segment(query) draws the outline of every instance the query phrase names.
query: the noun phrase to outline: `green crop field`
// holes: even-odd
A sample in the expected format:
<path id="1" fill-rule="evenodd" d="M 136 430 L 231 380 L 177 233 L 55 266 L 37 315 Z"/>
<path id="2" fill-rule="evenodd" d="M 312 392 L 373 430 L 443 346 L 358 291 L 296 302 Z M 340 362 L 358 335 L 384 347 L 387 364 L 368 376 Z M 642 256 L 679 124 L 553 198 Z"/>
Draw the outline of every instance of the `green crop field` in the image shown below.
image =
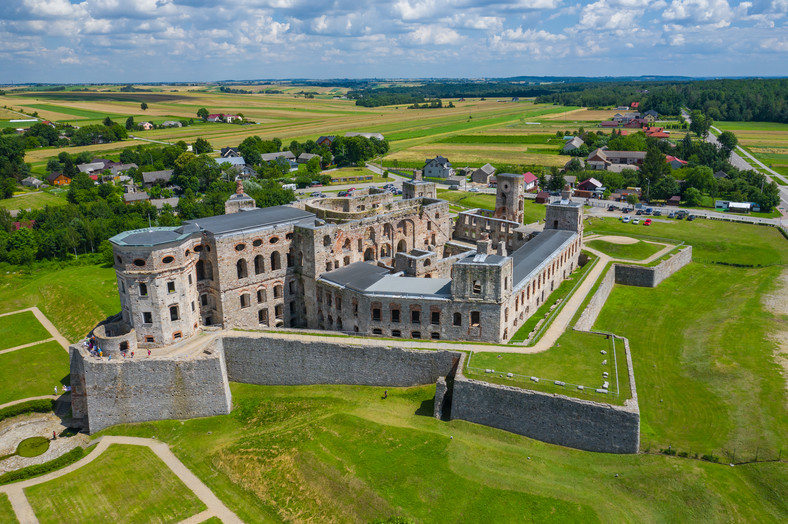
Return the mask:
<path id="1" fill-rule="evenodd" d="M 587 246 L 597 250 L 610 256 L 616 258 L 631 260 L 644 260 L 664 248 L 664 246 L 647 242 L 639 241 L 633 244 L 618 244 L 601 240 L 591 240 L 586 242 Z"/>
<path id="2" fill-rule="evenodd" d="M 28 311 L 0 317 L 0 350 L 6 349 L 33 342 L 44 340 L 51 337 L 48 331 L 41 325 L 32 312 Z"/>
<path id="3" fill-rule="evenodd" d="M 49 111 L 78 117 L 86 119 L 102 120 L 107 116 L 118 118 L 125 115 L 114 113 L 104 113 L 93 111 L 58 105 L 42 104 L 28 104 L 27 107 L 39 110 Z"/>
<path id="4" fill-rule="evenodd" d="M 38 306 L 57 328 L 71 343 L 85 336 L 98 322 L 119 311 L 120 307 L 114 268 L 91 265 L 61 267 L 56 263 L 51 267 L 33 269 L 32 273 L 25 271 L 10 272 L 0 275 L 0 313 L 9 312 L 34 306 Z"/>
<path id="5" fill-rule="evenodd" d="M 170 444 L 174 452 L 234 511 L 247 523 L 285 520 L 362 521 L 400 516 L 423 522 L 482 522 L 564 521 L 573 522 L 666 521 L 720 522 L 739 521 L 780 521 L 788 517 L 788 503 L 780 494 L 788 491 L 788 469 L 785 464 L 758 464 L 734 467 L 666 456 L 591 453 L 550 445 L 494 429 L 459 421 L 443 422 L 431 418 L 434 387 L 388 388 L 388 399 L 382 399 L 382 388 L 351 386 L 273 387 L 231 384 L 235 407 L 232 415 L 184 421 L 167 421 L 112 427 L 101 433 L 154 437 Z"/>
<path id="6" fill-rule="evenodd" d="M 53 394 L 53 388 L 62 384 L 69 384 L 69 354 L 56 342 L 52 341 L 11 352 L 0 354 L 0 384 L 4 384 L 0 391 L 0 404 L 29 397 Z"/>
<path id="7" fill-rule="evenodd" d="M 113 444 L 100 456 L 90 463 L 60 478 L 27 488 L 25 493 L 40 523 L 59 523 L 66 521 L 80 522 L 151 523 L 177 522 L 205 510 L 205 506 L 148 447 Z"/>

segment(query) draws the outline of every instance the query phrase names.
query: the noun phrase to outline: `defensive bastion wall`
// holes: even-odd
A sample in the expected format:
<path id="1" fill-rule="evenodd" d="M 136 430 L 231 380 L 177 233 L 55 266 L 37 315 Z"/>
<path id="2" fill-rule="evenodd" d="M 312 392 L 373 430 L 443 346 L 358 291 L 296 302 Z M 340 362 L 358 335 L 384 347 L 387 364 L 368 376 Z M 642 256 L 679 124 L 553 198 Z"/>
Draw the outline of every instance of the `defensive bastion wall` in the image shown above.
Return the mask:
<path id="1" fill-rule="evenodd" d="M 683 248 L 666 260 L 655 266 L 645 266 L 614 264 L 610 267 L 600 282 L 596 292 L 591 298 L 575 326 L 575 330 L 587 331 L 591 330 L 599 315 L 613 288 L 614 284 L 619 284 L 643 287 L 655 287 L 667 278 L 692 261 L 692 247 L 688 246 Z"/>
<path id="2" fill-rule="evenodd" d="M 83 419 L 83 425 L 91 433 L 118 424 L 170 419 L 185 419 L 225 414 L 229 414 L 232 406 L 231 397 L 221 346 L 214 343 L 200 349 L 200 354 L 181 358 L 148 358 L 144 357 L 101 359 L 91 356 L 84 347 L 76 345 L 70 347 L 72 398 L 72 409 L 74 418 Z"/>
<path id="3" fill-rule="evenodd" d="M 272 334 L 236 334 L 224 332 L 190 356 L 102 360 L 92 357 L 81 347 L 71 347 L 74 418 L 83 417 L 91 433 L 115 424 L 167 419 L 184 419 L 230 413 L 231 399 L 228 381 L 264 385 L 344 384 L 401 387 L 437 383 L 434 415 L 482 424 L 552 443 L 585 450 L 618 453 L 637 453 L 639 437 L 639 418 L 636 397 L 621 407 L 467 379 L 461 373 L 465 354 L 457 351 L 432 351 L 357 345 L 341 339 L 307 341 L 290 339 Z"/>

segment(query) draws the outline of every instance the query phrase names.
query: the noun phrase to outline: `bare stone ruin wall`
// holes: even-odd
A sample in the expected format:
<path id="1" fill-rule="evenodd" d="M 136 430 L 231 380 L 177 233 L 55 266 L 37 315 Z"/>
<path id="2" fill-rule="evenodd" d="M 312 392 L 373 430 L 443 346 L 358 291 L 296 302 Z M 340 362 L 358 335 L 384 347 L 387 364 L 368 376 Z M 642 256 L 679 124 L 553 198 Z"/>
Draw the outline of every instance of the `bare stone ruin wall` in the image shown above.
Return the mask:
<path id="1" fill-rule="evenodd" d="M 448 375 L 459 361 L 461 353 L 450 351 L 430 351 L 410 350 L 393 347 L 355 346 L 340 342 L 313 341 L 307 342 L 267 337 L 242 337 L 224 336 L 223 343 L 229 380 L 245 383 L 264 385 L 292 385 L 339 384 L 403 387 L 435 383 L 439 377 Z"/>
<path id="2" fill-rule="evenodd" d="M 80 346 L 70 346 L 71 359 L 72 405 L 74 417 L 83 419 L 84 426 L 92 433 L 113 425 L 167 419 L 185 419 L 226 414 L 230 414 L 232 402 L 221 346 L 213 343 L 197 356 L 180 359 L 147 358 L 142 356 L 123 359 L 116 358 L 99 360 L 91 356 Z"/>
<path id="3" fill-rule="evenodd" d="M 640 417 L 636 405 L 622 407 L 571 398 L 561 395 L 544 393 L 468 379 L 459 375 L 455 376 L 451 402 L 451 418 L 464 420 L 501 429 L 546 442 L 588 451 L 612 453 L 637 453 L 639 448 L 640 431 Z"/>
<path id="4" fill-rule="evenodd" d="M 630 265 L 613 264 L 607 271 L 595 293 L 592 297 L 575 325 L 575 330 L 590 331 L 595 323 L 615 284 L 619 284 L 643 287 L 655 287 L 667 278 L 692 261 L 692 246 L 687 246 L 666 260 L 656 266 L 650 267 Z"/>
<path id="5" fill-rule="evenodd" d="M 666 260 L 655 266 L 651 267 L 616 264 L 615 277 L 616 283 L 620 284 L 643 287 L 655 287 L 664 280 L 683 267 L 690 263 L 692 259 L 692 246 L 687 246 Z"/>

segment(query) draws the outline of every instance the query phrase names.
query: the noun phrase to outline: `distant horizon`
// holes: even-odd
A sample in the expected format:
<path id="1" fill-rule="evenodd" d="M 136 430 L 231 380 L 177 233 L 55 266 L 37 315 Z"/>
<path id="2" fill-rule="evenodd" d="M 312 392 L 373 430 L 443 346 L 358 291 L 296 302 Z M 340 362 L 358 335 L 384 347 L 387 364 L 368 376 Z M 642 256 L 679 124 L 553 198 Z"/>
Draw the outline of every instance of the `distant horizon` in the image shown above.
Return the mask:
<path id="1" fill-rule="evenodd" d="M 352 79 L 505 78 L 516 75 L 565 77 L 570 76 L 684 76 L 694 78 L 743 77 L 747 78 L 770 77 L 777 71 L 788 71 L 788 0 L 579 0 L 573 3 L 561 0 L 350 0 L 321 4 L 306 0 L 6 0 L 0 4 L 0 83 L 11 85 L 34 83 L 70 84 L 215 82 L 220 80 L 176 80 L 181 79 L 272 78 Z"/>
<path id="2" fill-rule="evenodd" d="M 0 83 L 0 87 L 13 87 L 29 85 L 50 85 L 55 86 L 64 85 L 77 86 L 82 85 L 89 86 L 112 85 L 171 85 L 194 84 L 229 83 L 273 83 L 330 82 L 334 81 L 339 82 L 363 81 L 372 82 L 397 82 L 420 81 L 426 82 L 477 81 L 502 81 L 517 82 L 519 77 L 448 77 L 346 77 L 306 78 L 301 77 L 263 78 L 246 79 L 240 78 L 228 78 L 212 80 L 155 80 L 128 82 L 99 81 L 93 82 L 56 82 L 52 81 L 36 82 Z M 537 79 L 570 80 L 565 83 L 573 83 L 572 80 L 589 80 L 594 82 L 609 81 L 631 82 L 690 81 L 719 80 L 753 80 L 762 79 L 771 80 L 788 79 L 788 75 L 767 76 L 763 75 L 741 76 L 697 76 L 645 75 L 641 77 L 623 76 L 564 76 L 546 75 L 544 76 L 529 76 L 528 78 Z"/>

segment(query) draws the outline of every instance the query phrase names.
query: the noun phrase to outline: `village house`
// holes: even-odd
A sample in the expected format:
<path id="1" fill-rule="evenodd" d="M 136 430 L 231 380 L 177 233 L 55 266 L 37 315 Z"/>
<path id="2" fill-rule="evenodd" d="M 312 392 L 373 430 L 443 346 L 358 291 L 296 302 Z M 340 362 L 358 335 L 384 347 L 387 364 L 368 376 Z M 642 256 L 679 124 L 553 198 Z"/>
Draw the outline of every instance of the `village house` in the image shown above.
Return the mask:
<path id="1" fill-rule="evenodd" d="M 671 155 L 666 155 L 666 162 L 674 169 L 679 169 L 686 166 L 688 162 Z"/>
<path id="2" fill-rule="evenodd" d="M 44 182 L 34 177 L 27 177 L 21 181 L 21 184 L 26 187 L 31 187 L 37 189 L 44 185 Z"/>
<path id="3" fill-rule="evenodd" d="M 483 166 L 471 172 L 471 182 L 474 183 L 488 185 L 490 182 L 490 177 L 494 175 L 496 171 L 495 167 L 488 163 Z"/>
<path id="4" fill-rule="evenodd" d="M 321 136 L 316 140 L 316 144 L 320 147 L 324 147 L 329 148 L 336 138 L 335 136 Z"/>
<path id="5" fill-rule="evenodd" d="M 139 128 L 143 130 L 151 130 L 155 127 L 154 126 L 151 122 L 143 121 L 145 122 L 140 122 L 138 125 Z"/>
<path id="6" fill-rule="evenodd" d="M 586 160 L 587 169 L 596 170 L 616 170 L 617 168 L 610 169 L 614 165 L 622 165 L 626 168 L 631 168 L 642 165 L 646 152 L 636 151 L 617 151 L 605 150 L 598 148 L 589 155 Z"/>
<path id="7" fill-rule="evenodd" d="M 455 172 L 447 158 L 440 156 L 436 156 L 434 159 L 425 159 L 425 165 L 423 169 L 423 177 L 442 178 L 448 178 L 454 176 Z"/>
<path id="8" fill-rule="evenodd" d="M 65 175 L 59 172 L 53 172 L 47 177 L 47 181 L 50 185 L 55 186 L 61 186 L 70 184 L 71 179 Z"/>
<path id="9" fill-rule="evenodd" d="M 166 185 L 170 183 L 171 178 L 173 174 L 173 170 L 162 170 L 158 171 L 147 172 L 142 174 L 143 178 L 143 185 L 148 188 L 158 184 L 159 185 Z"/>
<path id="10" fill-rule="evenodd" d="M 578 149 L 586 143 L 579 137 L 575 136 L 566 142 L 562 149 L 562 152 L 566 153 Z"/>
<path id="11" fill-rule="evenodd" d="M 524 186 L 524 192 L 532 192 L 538 189 L 538 178 L 534 174 L 530 172 L 526 172 L 523 176 Z"/>
<path id="12" fill-rule="evenodd" d="M 383 142 L 385 136 L 380 133 L 375 133 L 353 132 L 348 132 L 344 135 L 347 137 L 351 137 L 360 136 L 369 139 L 374 138 Z"/>

